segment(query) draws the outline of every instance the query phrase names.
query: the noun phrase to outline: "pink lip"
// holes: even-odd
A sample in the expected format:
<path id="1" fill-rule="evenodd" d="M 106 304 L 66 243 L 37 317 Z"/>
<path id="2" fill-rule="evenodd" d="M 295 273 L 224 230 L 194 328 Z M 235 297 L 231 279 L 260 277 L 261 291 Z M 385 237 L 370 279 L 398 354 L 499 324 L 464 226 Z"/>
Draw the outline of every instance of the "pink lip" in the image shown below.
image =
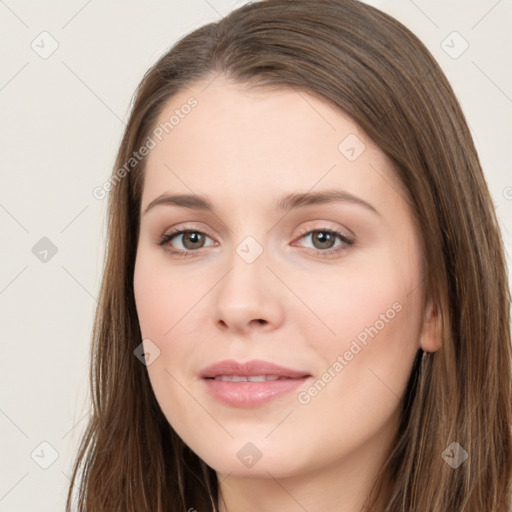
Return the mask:
<path id="1" fill-rule="evenodd" d="M 311 375 L 306 372 L 287 368 L 264 360 L 254 360 L 242 363 L 232 360 L 224 360 L 207 367 L 200 372 L 200 376 L 205 383 L 210 394 L 216 399 L 226 404 L 238 407 L 256 407 L 292 391 L 305 382 Z M 221 375 L 242 376 L 279 376 L 280 380 L 252 382 L 233 382 L 217 380 L 213 378 Z"/>
<path id="2" fill-rule="evenodd" d="M 226 375 L 252 376 L 263 375 L 277 375 L 281 377 L 298 378 L 311 375 L 308 372 L 292 369 L 262 360 L 251 360 L 243 363 L 233 360 L 222 360 L 203 369 L 200 373 L 200 378 L 212 378 L 217 376 Z"/>

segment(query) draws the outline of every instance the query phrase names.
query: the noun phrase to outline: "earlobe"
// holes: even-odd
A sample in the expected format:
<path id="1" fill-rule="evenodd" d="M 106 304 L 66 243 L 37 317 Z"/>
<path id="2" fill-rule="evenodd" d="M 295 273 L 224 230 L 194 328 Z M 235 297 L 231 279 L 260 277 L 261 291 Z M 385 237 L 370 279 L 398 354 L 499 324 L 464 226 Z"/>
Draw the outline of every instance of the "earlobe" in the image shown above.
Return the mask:
<path id="1" fill-rule="evenodd" d="M 429 299 L 426 304 L 420 341 L 420 346 L 424 352 L 435 352 L 442 347 L 442 319 L 439 307 L 435 305 L 431 299 Z"/>

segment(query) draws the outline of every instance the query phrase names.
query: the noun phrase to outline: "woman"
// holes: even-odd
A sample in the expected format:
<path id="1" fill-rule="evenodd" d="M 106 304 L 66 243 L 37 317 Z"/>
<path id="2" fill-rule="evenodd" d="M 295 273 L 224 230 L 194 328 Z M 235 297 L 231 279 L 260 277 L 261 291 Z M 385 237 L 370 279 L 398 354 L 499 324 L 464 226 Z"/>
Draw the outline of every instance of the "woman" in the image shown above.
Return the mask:
<path id="1" fill-rule="evenodd" d="M 139 86 L 110 183 L 108 244 L 100 299 L 93 336 L 91 378 L 94 409 L 78 455 L 67 505 L 70 511 L 73 485 L 78 485 L 78 511 L 237 511 L 279 510 L 507 512 L 512 477 L 510 301 L 502 244 L 492 203 L 463 113 L 442 71 L 422 43 L 395 19 L 355 0 L 305 1 L 270 0 L 247 5 L 183 38 L 149 70 Z"/>

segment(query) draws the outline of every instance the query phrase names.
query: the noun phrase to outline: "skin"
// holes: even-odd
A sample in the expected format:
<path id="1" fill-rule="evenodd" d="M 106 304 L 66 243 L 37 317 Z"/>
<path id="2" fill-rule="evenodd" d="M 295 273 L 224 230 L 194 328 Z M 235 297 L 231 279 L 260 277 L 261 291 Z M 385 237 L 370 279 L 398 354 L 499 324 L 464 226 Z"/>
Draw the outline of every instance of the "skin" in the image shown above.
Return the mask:
<path id="1" fill-rule="evenodd" d="M 134 283 L 136 304 L 143 339 L 149 339 L 161 352 L 147 368 L 154 393 L 168 421 L 188 446 L 218 473 L 220 485 L 219 510 L 227 512 L 326 510 L 344 512 L 358 512 L 390 448 L 398 425 L 400 405 L 418 348 L 431 352 L 440 349 L 439 316 L 425 298 L 421 240 L 408 203 L 388 158 L 344 113 L 316 95 L 291 89 L 251 89 L 220 76 L 211 82 L 196 83 L 169 100 L 157 123 L 164 122 L 193 95 L 199 104 L 147 155 Z M 388 321 L 361 349 L 306 405 L 298 401 L 298 392 L 309 389 L 313 382 L 257 408 L 235 408 L 212 399 L 198 373 L 206 366 L 223 359 L 264 359 L 308 372 L 316 382 L 351 346 L 352 341 L 367 327 L 374 326 L 384 313 Z M 335 188 L 345 190 L 371 204 L 379 213 L 350 201 L 312 205 L 287 212 L 274 210 L 274 202 L 286 193 L 316 191 Z M 161 204 L 143 213 L 150 202 L 163 193 L 206 195 L 214 206 L 214 212 Z M 195 230 L 207 236 L 190 240 L 179 234 L 166 246 L 195 253 L 188 257 L 173 255 L 156 242 L 175 227 Z M 351 133 L 366 145 L 364 151 L 352 162 L 337 147 Z M 248 236 L 252 236 L 264 252 L 250 264 L 235 249 Z M 316 235 L 300 231 L 335 229 L 356 240 L 350 247 L 336 237 L 330 245 Z M 257 446 L 262 458 L 252 467 L 244 466 L 236 453 L 249 442 Z M 390 320 L 386 314 L 394 304 L 402 307 Z M 341 248 L 339 252 L 322 258 L 322 251 Z M 379 503 L 383 509 L 385 490 Z"/>

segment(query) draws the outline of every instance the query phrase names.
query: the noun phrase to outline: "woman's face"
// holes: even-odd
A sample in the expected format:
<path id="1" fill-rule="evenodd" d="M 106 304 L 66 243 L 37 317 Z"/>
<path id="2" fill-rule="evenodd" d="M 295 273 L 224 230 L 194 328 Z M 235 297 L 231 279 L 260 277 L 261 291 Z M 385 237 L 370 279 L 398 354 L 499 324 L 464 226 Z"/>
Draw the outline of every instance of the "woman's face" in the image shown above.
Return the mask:
<path id="1" fill-rule="evenodd" d="M 170 424 L 187 445 L 220 474 L 285 477 L 326 469 L 336 472 L 348 467 L 354 473 L 368 471 L 383 459 L 397 427 L 400 403 L 419 347 L 431 352 L 438 348 L 425 311 L 420 239 L 406 198 L 386 156 L 346 115 L 312 94 L 290 90 L 249 90 L 220 76 L 210 84 L 198 83 L 170 99 L 156 124 L 169 123 L 153 137 L 146 165 L 134 283 L 136 304 L 145 351 L 150 354 L 147 369 L 157 399 Z M 299 372 L 293 375 L 263 366 L 213 368 L 208 379 L 202 377 L 205 368 L 223 360 L 268 362 Z M 245 381 L 245 375 L 265 377 L 280 376 L 279 380 Z M 166 196 L 182 196 L 174 200 L 153 202 Z M 176 229 L 190 232 L 169 237 Z"/>

